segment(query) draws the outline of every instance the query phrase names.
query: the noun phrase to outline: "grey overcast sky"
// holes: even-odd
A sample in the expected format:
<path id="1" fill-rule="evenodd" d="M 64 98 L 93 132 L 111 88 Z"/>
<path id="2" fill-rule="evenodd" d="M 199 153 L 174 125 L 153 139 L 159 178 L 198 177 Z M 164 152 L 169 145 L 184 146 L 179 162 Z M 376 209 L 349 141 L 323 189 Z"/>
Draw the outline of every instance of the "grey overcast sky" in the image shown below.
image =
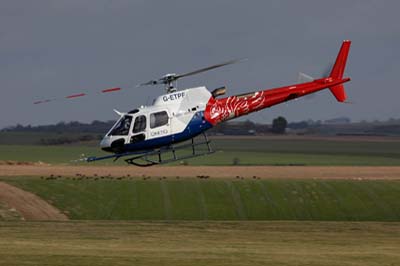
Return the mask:
<path id="1" fill-rule="evenodd" d="M 153 87 L 134 88 L 136 84 L 173 72 L 179 73 L 236 58 L 248 58 L 248 61 L 185 79 L 179 82 L 180 88 L 205 85 L 210 89 L 224 85 L 228 86 L 229 95 L 296 83 L 299 70 L 317 78 L 332 64 L 343 39 L 349 39 L 353 41 L 346 72 L 353 80 L 345 85 L 351 104 L 338 104 L 327 90 L 310 99 L 301 99 L 250 115 L 245 118 L 260 122 L 269 122 L 278 115 L 282 115 L 293 121 L 308 119 L 321 120 L 342 116 L 350 117 L 353 121 L 395 118 L 400 118 L 399 88 L 400 70 L 400 21 L 399 17 L 400 1 L 371 0 L 259 1 L 201 0 L 194 1 L 102 0 L 0 0 L 0 128 L 19 123 L 25 125 L 51 124 L 61 121 L 84 121 L 117 119 L 113 108 L 123 111 L 151 103 L 152 99 L 163 92 L 161 88 Z M 60 97 L 79 92 L 93 93 L 92 97 L 33 106 L 33 101 L 44 98 Z M 117 94 L 97 95 L 98 90 L 116 86 L 130 89 Z"/>

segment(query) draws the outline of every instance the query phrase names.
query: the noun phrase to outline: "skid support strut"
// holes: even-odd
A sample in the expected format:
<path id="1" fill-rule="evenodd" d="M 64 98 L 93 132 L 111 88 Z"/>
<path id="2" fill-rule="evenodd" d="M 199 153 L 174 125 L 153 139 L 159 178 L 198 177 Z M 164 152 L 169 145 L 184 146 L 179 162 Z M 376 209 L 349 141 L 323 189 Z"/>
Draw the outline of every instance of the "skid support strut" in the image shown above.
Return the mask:
<path id="1" fill-rule="evenodd" d="M 177 146 L 172 145 L 167 147 L 163 147 L 153 151 L 143 154 L 126 159 L 125 160 L 128 164 L 132 164 L 137 166 L 144 167 L 160 164 L 164 164 L 181 160 L 193 158 L 210 154 L 214 153 L 213 149 L 211 148 L 210 141 L 205 133 L 203 133 L 204 140 L 197 142 L 192 137 L 190 143 Z M 179 155 L 178 156 L 177 151 L 182 151 L 184 152 L 189 149 L 189 154 Z M 206 150 L 199 150 L 201 146 L 206 147 Z M 165 158 L 167 155 L 171 156 L 172 153 L 172 158 Z"/>

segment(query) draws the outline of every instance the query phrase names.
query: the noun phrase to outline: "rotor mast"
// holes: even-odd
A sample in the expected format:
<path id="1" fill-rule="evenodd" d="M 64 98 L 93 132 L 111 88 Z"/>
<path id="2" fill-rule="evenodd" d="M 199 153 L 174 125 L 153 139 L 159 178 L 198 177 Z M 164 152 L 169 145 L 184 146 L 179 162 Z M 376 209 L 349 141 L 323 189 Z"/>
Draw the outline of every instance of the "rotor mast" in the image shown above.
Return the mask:
<path id="1" fill-rule="evenodd" d="M 177 80 L 175 77 L 178 75 L 174 73 L 170 73 L 172 74 L 168 74 L 164 75 L 161 79 L 165 82 L 163 82 L 165 90 L 168 93 L 172 93 L 177 91 L 178 90 L 177 85 Z"/>

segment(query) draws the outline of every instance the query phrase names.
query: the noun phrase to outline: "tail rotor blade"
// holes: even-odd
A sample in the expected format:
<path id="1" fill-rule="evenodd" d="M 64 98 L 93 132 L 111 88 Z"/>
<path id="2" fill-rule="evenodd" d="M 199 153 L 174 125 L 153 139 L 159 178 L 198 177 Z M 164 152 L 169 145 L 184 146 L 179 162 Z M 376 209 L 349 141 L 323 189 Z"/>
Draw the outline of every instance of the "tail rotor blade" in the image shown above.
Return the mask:
<path id="1" fill-rule="evenodd" d="M 322 72 L 322 77 L 329 77 L 329 75 L 334 64 L 332 61 L 330 64 L 326 65 Z"/>

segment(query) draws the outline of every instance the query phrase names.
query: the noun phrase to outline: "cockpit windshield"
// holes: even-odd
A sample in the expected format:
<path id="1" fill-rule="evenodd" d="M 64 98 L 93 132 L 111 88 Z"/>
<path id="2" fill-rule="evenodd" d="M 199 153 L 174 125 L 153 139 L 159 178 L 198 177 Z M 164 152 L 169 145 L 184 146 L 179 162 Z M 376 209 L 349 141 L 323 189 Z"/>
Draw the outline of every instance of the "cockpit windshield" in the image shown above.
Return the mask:
<path id="1" fill-rule="evenodd" d="M 124 116 L 115 124 L 109 135 L 119 135 L 123 136 L 128 135 L 130 128 L 132 120 L 132 116 Z"/>

